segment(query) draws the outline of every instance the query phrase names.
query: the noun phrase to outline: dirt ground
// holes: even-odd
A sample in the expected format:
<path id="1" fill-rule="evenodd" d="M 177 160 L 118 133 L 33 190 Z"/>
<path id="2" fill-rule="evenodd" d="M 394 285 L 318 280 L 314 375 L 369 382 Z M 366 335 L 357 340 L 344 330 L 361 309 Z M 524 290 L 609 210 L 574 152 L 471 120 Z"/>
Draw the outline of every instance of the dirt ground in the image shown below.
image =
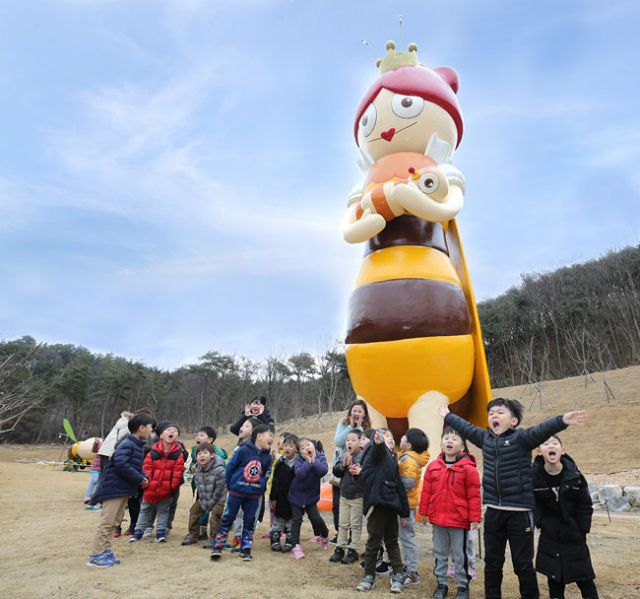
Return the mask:
<path id="1" fill-rule="evenodd" d="M 208 552 L 198 546 L 182 547 L 191 499 L 190 487 L 183 486 L 172 534 L 164 546 L 146 541 L 130 545 L 125 537 L 114 539 L 113 549 L 123 564 L 109 569 L 88 568 L 86 564 L 100 513 L 86 512 L 82 501 L 90 477 L 86 472 L 70 473 L 48 466 L 16 462 L 23 458 L 58 459 L 60 446 L 0 446 L 0 597 L 9 599 L 58 598 L 84 599 L 121 597 L 136 598 L 248 598 L 309 599 L 353 597 L 363 572 L 359 567 L 329 564 L 330 554 L 305 541 L 313 535 L 307 523 L 303 527 L 302 540 L 308 558 L 297 562 L 291 555 L 273 554 L 258 529 L 254 549 L 254 562 L 246 564 L 226 551 L 220 563 L 211 563 Z M 607 373 L 607 381 L 625 400 L 599 406 L 602 375 L 594 375 L 596 384 L 585 389 L 583 382 L 573 378 L 541 385 L 552 406 L 541 409 L 538 398 L 523 387 L 494 391 L 495 396 L 521 397 L 524 405 L 535 404 L 526 414 L 524 425 L 531 425 L 547 417 L 583 406 L 589 410 L 591 419 L 586 429 L 568 430 L 563 439 L 568 450 L 591 481 L 596 476 L 599 484 L 618 481 L 637 484 L 640 479 L 640 444 L 636 433 L 640 414 L 640 366 Z M 589 543 L 602 599 L 636 599 L 640 597 L 640 576 L 637 565 L 640 552 L 640 516 L 615 514 L 610 523 L 602 512 L 595 517 Z M 404 591 L 407 597 L 431 596 L 435 583 L 432 567 L 430 528 L 418 526 L 421 583 Z M 299 424 L 299 432 L 312 432 L 330 448 L 337 418 L 324 417 L 318 424 L 313 418 Z M 518 599 L 517 581 L 509 565 L 505 568 L 504 599 Z M 379 576 L 371 597 L 390 596 L 388 576 Z M 482 560 L 478 560 L 478 580 L 471 584 L 471 597 L 482 597 Z M 230 449 L 234 441 L 231 435 L 221 435 L 220 444 Z M 568 587 L 567 599 L 579 598 L 576 586 Z M 547 596 L 545 583 L 540 577 L 541 595 Z M 183 440 L 190 444 L 192 435 L 183 434 Z M 285 428 L 296 430 L 290 422 Z"/>

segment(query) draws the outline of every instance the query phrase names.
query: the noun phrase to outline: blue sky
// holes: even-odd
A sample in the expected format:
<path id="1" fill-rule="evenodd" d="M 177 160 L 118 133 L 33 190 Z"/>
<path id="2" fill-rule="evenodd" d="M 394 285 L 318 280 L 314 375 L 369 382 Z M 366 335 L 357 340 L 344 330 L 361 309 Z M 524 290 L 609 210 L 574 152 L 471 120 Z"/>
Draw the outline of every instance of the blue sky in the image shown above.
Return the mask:
<path id="1" fill-rule="evenodd" d="M 0 339 L 29 334 L 48 342 L 67 342 L 173 369 L 213 349 L 257 358 L 317 350 L 343 334 L 346 304 L 364 248 L 343 243 L 337 231 L 348 193 L 360 177 L 352 128 L 354 111 L 365 88 L 376 77 L 375 54 L 359 42 L 364 36 L 381 54 L 388 39 L 399 41 L 397 15 L 404 15 L 404 44 L 416 41 L 421 62 L 430 67 L 446 64 L 457 69 L 466 131 L 453 163 L 467 176 L 466 204 L 458 220 L 477 299 L 491 298 L 517 283 L 521 272 L 546 271 L 640 241 L 640 44 L 637 31 L 640 9 L 638 1 L 449 1 L 209 0 L 32 0 L 0 3 L 0 285 Z"/>

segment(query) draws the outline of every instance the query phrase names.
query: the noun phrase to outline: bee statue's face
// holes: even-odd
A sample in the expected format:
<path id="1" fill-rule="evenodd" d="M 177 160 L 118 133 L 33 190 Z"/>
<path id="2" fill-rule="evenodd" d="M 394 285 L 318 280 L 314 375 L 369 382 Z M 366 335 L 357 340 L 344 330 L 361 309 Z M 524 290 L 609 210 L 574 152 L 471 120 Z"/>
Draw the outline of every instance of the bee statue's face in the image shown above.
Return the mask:
<path id="1" fill-rule="evenodd" d="M 446 141 L 451 148 L 455 147 L 457 139 L 457 129 L 453 120 L 446 110 L 434 103 L 417 96 L 394 92 L 383 88 L 362 114 L 357 127 L 357 140 L 359 147 L 364 148 L 375 162 L 384 156 L 399 152 L 411 152 L 423 154 L 432 135 L 436 132 L 440 140 Z"/>

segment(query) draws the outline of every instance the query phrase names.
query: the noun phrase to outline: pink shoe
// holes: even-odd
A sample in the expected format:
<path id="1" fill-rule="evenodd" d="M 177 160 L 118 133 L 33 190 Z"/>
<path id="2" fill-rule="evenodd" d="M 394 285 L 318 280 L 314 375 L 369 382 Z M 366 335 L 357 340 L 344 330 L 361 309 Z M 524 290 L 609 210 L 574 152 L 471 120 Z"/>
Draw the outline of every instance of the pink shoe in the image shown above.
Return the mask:
<path id="1" fill-rule="evenodd" d="M 305 555 L 303 550 L 300 544 L 296 544 L 292 549 L 291 552 L 294 558 L 297 559 L 304 559 Z"/>
<path id="2" fill-rule="evenodd" d="M 469 566 L 468 571 L 469 575 L 471 578 L 471 580 L 476 580 L 477 578 L 476 574 L 476 570 L 474 566 Z"/>
<path id="3" fill-rule="evenodd" d="M 324 551 L 328 550 L 330 544 L 330 540 L 328 535 L 327 537 L 322 537 L 321 540 L 321 549 Z"/>
<path id="4" fill-rule="evenodd" d="M 270 538 L 270 535 L 267 533 L 263 533 L 261 536 L 261 538 Z"/>
<path id="5" fill-rule="evenodd" d="M 308 542 L 311 543 L 321 543 L 321 539 L 320 535 L 316 535 L 310 539 L 309 540 Z"/>

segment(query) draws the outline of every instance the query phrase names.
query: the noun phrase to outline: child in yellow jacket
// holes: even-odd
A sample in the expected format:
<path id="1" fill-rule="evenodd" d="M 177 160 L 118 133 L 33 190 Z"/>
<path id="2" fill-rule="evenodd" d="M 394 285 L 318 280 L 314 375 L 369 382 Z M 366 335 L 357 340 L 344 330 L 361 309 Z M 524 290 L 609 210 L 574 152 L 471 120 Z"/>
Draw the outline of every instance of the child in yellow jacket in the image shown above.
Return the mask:
<path id="1" fill-rule="evenodd" d="M 418 558 L 415 530 L 415 521 L 417 509 L 419 502 L 419 484 L 422 477 L 422 469 L 427 465 L 430 455 L 428 451 L 429 442 L 425 433 L 420 428 L 410 428 L 401 439 L 398 461 L 400 475 L 405 488 L 410 510 L 410 515 L 404 527 L 400 526 L 399 531 L 399 539 L 402 545 L 402 552 L 404 557 L 405 575 L 404 586 L 421 582 L 417 572 Z"/>

